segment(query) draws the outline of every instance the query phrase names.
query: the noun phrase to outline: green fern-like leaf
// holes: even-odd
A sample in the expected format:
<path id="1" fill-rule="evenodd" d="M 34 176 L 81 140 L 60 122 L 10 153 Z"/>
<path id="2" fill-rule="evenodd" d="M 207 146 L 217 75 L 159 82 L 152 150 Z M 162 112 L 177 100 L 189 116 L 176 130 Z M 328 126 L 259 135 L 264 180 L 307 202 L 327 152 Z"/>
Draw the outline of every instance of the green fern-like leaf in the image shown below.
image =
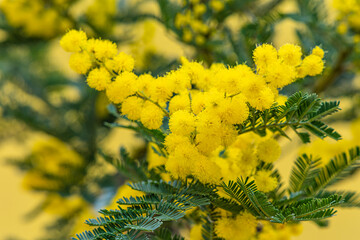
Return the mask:
<path id="1" fill-rule="evenodd" d="M 336 195 L 332 195 L 326 198 L 315 198 L 305 199 L 291 204 L 284 209 L 282 213 L 285 217 L 285 222 L 311 221 L 320 220 L 331 217 L 337 212 L 332 208 L 341 203 L 341 196 Z"/>
<path id="2" fill-rule="evenodd" d="M 262 219 L 266 219 L 274 222 L 283 223 L 284 218 L 279 210 L 269 201 L 264 193 L 258 191 L 254 181 L 248 182 L 248 179 L 245 180 L 237 178 L 239 179 L 235 182 L 231 181 L 227 184 L 223 182 L 222 186 L 225 192 L 232 198 L 241 204 L 244 208 L 255 216 Z"/>
<path id="3" fill-rule="evenodd" d="M 304 154 L 300 157 L 298 157 L 293 168 L 290 176 L 289 189 L 290 192 L 297 192 L 302 190 L 306 187 L 309 182 L 309 181 L 317 171 L 320 171 L 316 168 L 318 167 L 320 163 L 320 159 L 315 159 L 313 160 L 312 156 L 309 156 L 305 154 Z"/>
<path id="4" fill-rule="evenodd" d="M 330 160 L 331 161 L 318 171 L 309 182 L 309 186 L 306 189 L 306 193 L 313 194 L 321 190 L 342 180 L 347 177 L 352 175 L 360 166 L 360 147 L 356 147 L 349 150 L 348 153 L 342 153 Z"/>
<path id="5" fill-rule="evenodd" d="M 325 191 L 321 191 L 315 196 L 318 198 L 325 198 L 335 194 L 339 196 L 341 196 L 341 203 L 336 206 L 338 207 L 346 207 L 344 208 L 351 207 L 360 207 L 360 194 L 355 192 L 343 191 L 327 191 L 323 190 Z"/>

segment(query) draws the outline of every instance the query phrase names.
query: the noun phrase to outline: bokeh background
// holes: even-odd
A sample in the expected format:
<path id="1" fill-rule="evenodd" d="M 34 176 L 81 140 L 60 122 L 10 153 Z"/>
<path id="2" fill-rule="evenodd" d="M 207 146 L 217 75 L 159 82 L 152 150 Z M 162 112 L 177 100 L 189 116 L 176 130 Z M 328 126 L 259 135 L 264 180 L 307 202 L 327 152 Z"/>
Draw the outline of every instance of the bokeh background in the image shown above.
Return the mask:
<path id="1" fill-rule="evenodd" d="M 109 154 L 117 154 L 119 147 L 124 146 L 133 154 L 138 154 L 144 143 L 128 130 L 108 130 L 102 123 L 110 119 L 106 109 L 107 101 L 105 97 L 100 95 L 94 96 L 94 92 L 82 93 L 86 87 L 81 78 L 73 73 L 68 66 L 69 55 L 60 48 L 59 41 L 62 33 L 49 33 L 43 36 L 33 36 L 17 32 L 18 28 L 10 28 L 2 10 L 0 38 L 0 89 L 0 169 L 0 188 L 2 192 L 0 199 L 0 239 L 8 240 L 23 239 L 53 239 L 44 237 L 49 229 L 45 229 L 59 212 L 41 206 L 49 194 L 31 189 L 24 179 L 27 173 L 21 170 L 27 168 L 17 160 L 27 158 L 34 148 L 34 143 L 45 140 L 50 141 L 48 136 L 65 136 L 62 140 L 69 139 L 63 131 L 53 135 L 49 129 L 37 127 L 38 117 L 51 115 L 46 121 L 55 122 L 55 128 L 69 130 L 73 134 L 84 129 L 75 125 L 89 123 L 86 116 L 79 116 L 68 108 L 88 105 L 88 109 L 83 112 L 91 114 L 91 107 L 98 120 L 93 123 L 97 129 L 98 146 Z M 83 24 L 71 26 L 80 27 L 95 34 L 121 41 L 121 49 L 135 57 L 139 71 L 156 71 L 160 73 L 166 69 L 165 63 L 171 62 L 175 65 L 180 56 L 194 57 L 200 59 L 203 55 L 197 53 L 197 47 L 183 40 L 155 19 L 128 23 L 130 18 L 122 23 L 112 27 L 111 31 L 105 28 L 111 24 L 106 20 L 79 17 Z M 329 156 L 337 154 L 351 145 L 360 144 L 360 131 L 359 112 L 359 99 L 360 79 L 355 64 L 349 64 L 335 80 L 335 84 L 319 94 L 328 99 L 340 99 L 343 112 L 338 114 L 337 119 L 330 119 L 335 129 L 342 134 L 344 139 L 337 143 L 331 141 L 317 143 L 307 148 L 300 148 L 301 144 L 294 137 L 292 141 L 281 139 L 282 155 L 277 165 L 284 179 L 288 179 L 292 163 L 300 152 L 306 151 Z M 360 233 L 359 223 L 360 209 L 341 209 L 336 217 L 332 218 L 328 228 L 321 228 L 311 223 L 305 223 L 302 235 L 293 239 L 359 239 Z M 271 35 L 265 40 L 277 47 L 285 43 L 308 45 L 322 43 L 314 39 L 304 42 L 299 36 L 299 31 L 309 32 L 305 28 L 314 23 L 305 20 L 301 23 L 289 17 L 272 24 Z M 102 10 L 105 16 L 112 13 L 112 1 L 100 1 L 86 0 L 77 2 L 70 12 L 75 16 L 81 16 L 85 11 L 89 14 Z M 151 1 L 123 1 L 116 3 L 122 14 L 126 15 L 135 8 L 139 13 L 161 16 L 159 5 Z M 100 191 L 101 184 L 94 185 L 89 191 L 89 195 L 94 194 L 102 197 L 94 203 L 96 209 L 107 206 L 116 190 Z M 276 11 L 282 14 L 293 14 L 301 12 L 298 1 L 277 1 Z M 337 31 L 336 12 L 332 7 L 332 1 L 325 1 L 324 12 L 326 19 L 321 20 L 330 25 L 332 30 Z M 93 153 L 96 163 L 96 169 L 109 176 L 116 176 L 116 169 L 97 155 Z M 46 90 L 51 92 L 46 98 L 54 108 L 47 110 L 46 101 L 41 100 L 42 88 L 37 93 L 36 84 L 40 86 L 45 78 L 62 84 L 60 89 L 56 84 L 46 83 Z M 337 189 L 360 191 L 360 177 L 358 173 L 351 179 L 337 185 Z M 245 23 L 244 16 L 229 17 L 226 23 L 228 27 L 235 29 Z M 336 52 L 322 44 L 329 57 L 326 64 L 330 67 L 336 64 Z M 70 141 L 77 147 L 86 149 L 88 145 L 82 146 L 86 137 Z M 33 109 L 14 107 L 18 102 L 31 105 Z M 330 41 L 330 36 L 323 35 L 323 42 Z M 312 86 L 310 81 L 296 88 Z M 44 29 L 54 27 L 50 25 L 40 27 Z M 110 186 L 103 178 L 106 189 Z M 63 110 L 64 101 L 67 105 L 67 110 Z M 33 89 L 29 89 L 28 83 L 33 84 Z M 86 131 L 95 127 L 90 124 Z M 57 1 L 62 5 L 68 1 Z M 121 185 L 121 178 L 115 185 Z M 93 26 L 103 21 L 103 25 Z M 259 1 L 263 4 L 270 1 Z M 28 113 L 21 115 L 19 111 Z M 39 79 L 38 83 L 32 79 Z"/>

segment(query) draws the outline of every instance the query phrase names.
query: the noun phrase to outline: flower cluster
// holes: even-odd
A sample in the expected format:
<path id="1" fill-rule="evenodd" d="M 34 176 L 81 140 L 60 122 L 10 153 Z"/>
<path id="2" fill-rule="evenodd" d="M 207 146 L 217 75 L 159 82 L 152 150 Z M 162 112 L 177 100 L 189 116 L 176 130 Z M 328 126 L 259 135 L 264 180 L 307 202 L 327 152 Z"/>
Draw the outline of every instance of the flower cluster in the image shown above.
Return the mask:
<path id="1" fill-rule="evenodd" d="M 253 56 L 256 66 L 255 70 L 244 64 L 228 67 L 221 64 L 214 64 L 208 69 L 198 62 L 191 62 L 183 57 L 181 67 L 162 76 L 154 77 L 148 74 L 138 76 L 133 73 L 134 59 L 124 53 L 118 53 L 116 45 L 107 40 L 87 39 L 84 32 L 72 30 L 62 38 L 61 45 L 65 50 L 74 52 L 70 59 L 70 65 L 76 72 L 87 75 L 88 85 L 100 91 L 105 90 L 110 101 L 115 104 L 121 104 L 121 113 L 131 120 L 137 122 L 150 129 L 160 129 L 166 135 L 163 152 L 165 159 L 159 160 L 165 163 L 166 170 L 175 178 L 195 177 L 204 183 L 218 183 L 222 180 L 230 180 L 242 176 L 253 176 L 260 191 L 268 192 L 276 188 L 278 180 L 267 170 L 255 171 L 260 162 L 271 163 L 279 158 L 281 150 L 276 140 L 269 136 L 262 138 L 252 133 L 238 135 L 237 127 L 249 118 L 249 111 L 262 111 L 270 108 L 278 100 L 278 89 L 306 76 L 313 76 L 321 73 L 324 66 L 322 59 L 324 51 L 316 46 L 310 55 L 303 58 L 301 48 L 287 43 L 277 51 L 272 45 L 266 44 L 260 45 L 254 51 Z"/>
<path id="2" fill-rule="evenodd" d="M 189 0 L 187 1 L 183 1 L 183 11 L 176 15 L 174 24 L 176 28 L 182 30 L 182 35 L 183 41 L 188 42 L 195 41 L 197 45 L 201 45 L 205 43 L 207 38 L 209 38 L 214 32 L 216 28 L 216 23 L 215 19 L 208 19 L 209 14 L 215 14 L 223 10 L 226 4 L 226 0 L 208 0 L 204 1 L 196 0 Z"/>
<path id="3" fill-rule="evenodd" d="M 338 16 L 337 14 L 337 18 L 340 23 L 338 26 L 338 32 L 342 34 L 343 34 L 347 33 L 349 29 L 355 32 L 354 39 L 355 43 L 360 41 L 360 17 L 359 19 L 360 11 L 360 2 L 355 0 L 334 0 L 333 3 L 333 7 L 337 10 Z"/>
<path id="4" fill-rule="evenodd" d="M 21 28 L 24 33 L 28 36 L 46 38 L 50 38 L 58 34 L 64 33 L 67 29 L 72 27 L 73 23 L 64 13 L 72 5 L 77 1 L 69 0 L 52 0 L 48 1 L 42 0 L 33 0 L 29 1 L 25 0 L 5 0 L 0 3 L 0 8 L 5 15 L 10 25 L 16 28 Z"/>

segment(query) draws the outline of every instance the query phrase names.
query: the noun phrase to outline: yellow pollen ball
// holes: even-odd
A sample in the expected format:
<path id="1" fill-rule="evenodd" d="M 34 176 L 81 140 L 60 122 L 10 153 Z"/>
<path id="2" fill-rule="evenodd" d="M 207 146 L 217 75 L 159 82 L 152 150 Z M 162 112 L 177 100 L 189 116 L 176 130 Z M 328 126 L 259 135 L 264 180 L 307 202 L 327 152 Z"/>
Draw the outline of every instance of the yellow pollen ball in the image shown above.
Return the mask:
<path id="1" fill-rule="evenodd" d="M 106 67 L 118 73 L 125 71 L 132 71 L 134 68 L 135 61 L 134 60 L 132 57 L 122 52 L 120 52 L 120 53 L 111 59 L 106 60 L 105 63 Z"/>
<path id="2" fill-rule="evenodd" d="M 258 143 L 257 150 L 257 154 L 260 160 L 261 160 L 267 163 L 272 163 L 279 159 L 281 152 L 281 148 L 278 142 L 274 139 L 272 138 L 268 138 L 270 139 L 266 139 Z"/>
<path id="3" fill-rule="evenodd" d="M 123 102 L 121 106 L 121 110 L 122 114 L 127 116 L 128 119 L 133 120 L 139 120 L 141 115 L 141 110 L 143 106 L 144 102 L 144 100 L 140 98 L 135 96 L 131 96 L 131 97 L 126 98 Z"/>
<path id="4" fill-rule="evenodd" d="M 114 57 L 117 53 L 118 52 L 116 44 L 108 40 L 97 40 L 94 45 L 93 48 L 95 57 L 100 60 L 103 60 Z"/>
<path id="5" fill-rule="evenodd" d="M 188 143 L 190 143 L 189 138 L 185 136 L 182 135 L 170 134 L 165 137 L 165 142 L 164 144 L 168 152 L 170 153 L 174 152 L 176 148 L 180 145 Z"/>
<path id="6" fill-rule="evenodd" d="M 169 110 L 171 114 L 179 110 L 184 110 L 189 112 L 190 110 L 190 100 L 189 96 L 185 93 L 183 94 L 177 95 L 172 98 L 169 103 Z"/>
<path id="7" fill-rule="evenodd" d="M 82 31 L 72 30 L 71 30 L 65 34 L 60 41 L 60 44 L 63 49 L 68 52 L 79 52 L 83 46 L 85 46 L 87 38 L 86 33 Z"/>
<path id="8" fill-rule="evenodd" d="M 269 64 L 277 60 L 277 51 L 272 45 L 268 44 L 262 44 L 255 49 L 253 53 L 253 58 L 258 70 L 263 71 L 261 70 L 265 70 L 268 65 Z"/>
<path id="9" fill-rule="evenodd" d="M 258 171 L 254 177 L 256 186 L 259 191 L 265 192 L 269 192 L 275 189 L 276 188 L 278 183 L 276 178 L 273 177 L 269 175 L 271 175 L 271 171 L 261 170 L 259 171 Z"/>
<path id="10" fill-rule="evenodd" d="M 136 88 L 135 90 L 137 76 L 134 74 L 130 72 L 123 72 L 123 73 L 116 77 L 115 81 L 110 84 L 107 88 L 106 90 L 106 94 L 110 101 L 116 104 L 118 104 L 124 101 L 124 99 L 130 95 L 134 94 L 136 92 Z"/>
<path id="11" fill-rule="evenodd" d="M 164 113 L 159 107 L 152 103 L 148 101 L 146 101 L 142 109 L 140 119 L 143 125 L 148 128 L 151 129 L 159 129 L 161 126 L 163 121 Z"/>
<path id="12" fill-rule="evenodd" d="M 317 56 L 321 58 L 325 57 L 324 56 L 324 50 L 322 49 L 318 46 L 317 46 L 312 50 L 312 54 Z"/>
<path id="13" fill-rule="evenodd" d="M 165 166 L 168 171 L 176 178 L 185 178 L 190 175 L 192 174 L 193 166 L 194 162 L 195 162 L 201 157 L 203 157 L 197 150 L 195 146 L 189 143 L 185 143 L 180 145 L 175 149 L 174 153 L 170 154 Z"/>
<path id="14" fill-rule="evenodd" d="M 86 74 L 92 66 L 93 63 L 92 62 L 91 58 L 88 53 L 84 52 L 76 52 L 71 55 L 69 61 L 69 65 L 71 69 L 80 74 Z"/>
<path id="15" fill-rule="evenodd" d="M 102 68 L 97 68 L 92 70 L 89 74 L 87 78 L 87 82 L 90 87 L 95 89 L 99 91 L 105 90 L 111 83 L 111 76 L 110 74 L 105 68 L 101 67 Z"/>
<path id="16" fill-rule="evenodd" d="M 291 44 L 286 44 L 282 46 L 281 46 L 278 52 L 279 57 L 284 63 L 292 66 L 296 66 L 300 65 L 302 60 L 301 61 L 302 53 L 301 49 L 299 46 Z"/>
<path id="17" fill-rule="evenodd" d="M 194 115 L 188 112 L 183 110 L 179 110 L 172 114 L 169 121 L 169 128 L 172 133 L 179 135 L 183 135 L 187 136 L 188 135 L 195 130 L 195 119 Z"/>
<path id="18" fill-rule="evenodd" d="M 245 121 L 249 115 L 249 111 L 248 107 L 246 103 L 246 98 L 241 94 L 235 96 L 230 99 L 230 98 L 225 99 L 219 103 L 218 110 L 219 108 L 218 113 L 221 120 L 226 123 L 231 124 L 239 124 Z"/>
<path id="19" fill-rule="evenodd" d="M 320 57 L 316 55 L 312 54 L 304 58 L 301 66 L 306 74 L 307 75 L 311 76 L 315 76 L 321 73 L 324 67 L 324 63 Z"/>

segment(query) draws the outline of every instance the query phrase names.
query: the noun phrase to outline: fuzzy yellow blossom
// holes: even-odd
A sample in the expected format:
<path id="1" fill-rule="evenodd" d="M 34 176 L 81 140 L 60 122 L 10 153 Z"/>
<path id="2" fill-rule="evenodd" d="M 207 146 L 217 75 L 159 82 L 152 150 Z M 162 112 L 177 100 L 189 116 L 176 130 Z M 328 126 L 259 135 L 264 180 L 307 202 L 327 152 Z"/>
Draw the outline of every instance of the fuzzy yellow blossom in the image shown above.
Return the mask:
<path id="1" fill-rule="evenodd" d="M 300 67 L 305 75 L 314 76 L 318 75 L 319 74 L 323 71 L 324 65 L 324 64 L 323 60 L 318 56 L 313 54 L 304 58 L 302 63 Z"/>
<path id="2" fill-rule="evenodd" d="M 324 50 L 322 49 L 318 46 L 316 46 L 316 47 L 312 49 L 312 54 L 317 56 L 321 58 L 325 57 L 324 56 Z"/>
<path id="3" fill-rule="evenodd" d="M 269 64 L 277 60 L 277 51 L 272 45 L 268 44 L 262 44 L 255 49 L 253 53 L 253 58 L 257 68 L 258 69 L 261 71 L 267 68 L 268 64 Z"/>
<path id="4" fill-rule="evenodd" d="M 171 135 L 167 135 L 165 139 L 165 143 L 164 143 L 167 150 L 170 153 L 174 152 L 178 146 L 185 144 L 190 143 L 189 138 L 182 135 L 170 134 Z"/>
<path id="5" fill-rule="evenodd" d="M 152 103 L 148 101 L 146 101 L 142 110 L 141 113 L 140 119 L 144 126 L 150 129 L 157 129 L 161 126 L 163 121 L 164 113 L 159 107 Z"/>
<path id="6" fill-rule="evenodd" d="M 251 106 L 259 110 L 264 110 L 270 108 L 274 101 L 274 95 L 271 89 L 268 87 L 259 79 L 260 80 L 255 82 L 255 81 L 248 83 L 245 87 L 244 94 Z"/>
<path id="7" fill-rule="evenodd" d="M 187 70 L 183 68 L 180 68 L 176 71 L 171 71 L 170 73 L 166 75 L 166 79 L 171 82 L 174 86 L 178 86 L 177 87 L 173 89 L 175 93 L 179 93 L 186 92 L 190 89 L 191 89 L 191 80 L 189 75 L 188 74 Z"/>
<path id="8" fill-rule="evenodd" d="M 198 114 L 205 109 L 205 106 L 206 98 L 203 92 L 193 92 L 195 93 L 191 94 L 192 101 L 191 104 L 191 108 L 194 114 Z"/>
<path id="9" fill-rule="evenodd" d="M 115 81 L 110 84 L 107 88 L 106 90 L 106 94 L 110 101 L 116 104 L 120 103 L 124 101 L 126 97 L 135 93 L 136 89 L 135 90 L 137 76 L 134 74 L 130 72 L 125 72 L 116 77 Z"/>
<path id="10" fill-rule="evenodd" d="M 231 124 L 239 124 L 243 122 L 247 119 L 249 114 L 249 110 L 247 105 L 246 102 L 246 98 L 241 94 L 235 96 L 230 99 L 229 98 L 225 99 L 219 103 L 218 108 L 218 114 L 221 120 L 226 123 Z"/>
<path id="11" fill-rule="evenodd" d="M 160 77 L 155 80 L 152 83 L 149 87 L 148 92 L 149 90 L 150 98 L 153 100 L 162 104 L 170 99 L 174 91 L 175 86 L 172 81 L 165 77 Z"/>
<path id="12" fill-rule="evenodd" d="M 109 72 L 103 67 L 99 67 L 101 68 L 96 68 L 91 71 L 88 76 L 87 81 L 87 82 L 90 87 L 95 89 L 99 91 L 105 90 L 111 83 L 111 76 Z"/>
<path id="13" fill-rule="evenodd" d="M 154 80 L 154 77 L 149 74 L 143 74 L 138 77 L 137 86 L 140 92 L 146 95 L 146 96 L 150 96 L 150 87 L 152 84 Z"/>
<path id="14" fill-rule="evenodd" d="M 128 119 L 133 120 L 139 120 L 141 116 L 141 110 L 143 106 L 144 102 L 144 100 L 140 98 L 135 96 L 133 96 L 126 98 L 122 103 L 121 108 L 121 112 L 122 114 L 127 116 Z"/>
<path id="15" fill-rule="evenodd" d="M 230 218 L 224 217 L 219 219 L 216 223 L 215 227 L 215 231 L 217 235 L 218 236 L 225 239 L 226 240 L 246 240 L 250 239 L 255 236 L 257 223 L 256 218 L 249 213 L 246 212 L 241 215 L 238 215 L 234 218 Z"/>
<path id="16" fill-rule="evenodd" d="M 188 135 L 195 130 L 195 119 L 194 115 L 188 112 L 183 110 L 180 110 L 176 112 L 170 117 L 169 124 L 169 128 L 172 133 L 179 135 L 183 135 L 187 136 Z"/>
<path id="17" fill-rule="evenodd" d="M 94 54 L 97 59 L 102 60 L 114 57 L 117 53 L 117 48 L 116 44 L 108 40 L 97 40 L 96 44 L 94 47 Z"/>
<path id="18" fill-rule="evenodd" d="M 85 46 L 87 38 L 86 33 L 82 31 L 72 30 L 71 30 L 68 32 L 61 38 L 60 43 L 61 46 L 65 51 L 70 52 L 77 52 L 81 51 L 82 47 Z"/>
<path id="19" fill-rule="evenodd" d="M 275 62 L 269 64 L 267 69 L 266 74 L 265 80 L 269 83 L 269 85 L 275 88 L 281 88 L 291 83 L 296 79 L 297 75 L 295 68 L 292 66 L 279 61 L 275 61 Z"/>
<path id="20" fill-rule="evenodd" d="M 176 178 L 185 178 L 190 175 L 192 174 L 193 169 L 193 165 L 198 159 L 203 157 L 198 151 L 195 146 L 189 143 L 178 145 L 174 152 L 174 153 L 170 155 L 167 161 L 165 166 L 168 171 Z"/>
<path id="21" fill-rule="evenodd" d="M 112 70 L 118 73 L 125 71 L 131 72 L 134 68 L 134 63 L 135 63 L 134 59 L 130 56 L 122 52 L 120 52 L 120 53 L 112 58 L 105 61 L 105 64 L 107 68 Z"/>
<path id="22" fill-rule="evenodd" d="M 293 66 L 297 66 L 301 64 L 302 58 L 301 60 L 302 54 L 302 52 L 300 47 L 296 45 L 290 44 L 286 44 L 282 46 L 281 46 L 278 51 L 279 58 L 286 64 Z"/>
<path id="23" fill-rule="evenodd" d="M 259 142 L 257 148 L 257 154 L 260 160 L 261 160 L 267 163 L 272 163 L 279 159 L 281 153 L 281 149 L 280 146 L 276 140 L 272 138 L 268 138 Z"/>
<path id="24" fill-rule="evenodd" d="M 88 53 L 84 52 L 75 52 L 70 56 L 69 63 L 70 68 L 79 74 L 86 74 L 92 66 L 93 64 L 92 60 Z"/>
<path id="25" fill-rule="evenodd" d="M 195 162 L 192 171 L 192 175 L 196 177 L 201 182 L 205 183 L 218 184 L 220 181 L 220 169 L 218 165 L 214 162 L 208 159 L 204 156 L 200 156 L 202 157 L 197 158 Z"/>
<path id="26" fill-rule="evenodd" d="M 189 112 L 190 110 L 190 96 L 185 93 L 183 94 L 177 95 L 172 98 L 169 103 L 169 110 L 171 114 L 179 110 L 184 110 Z"/>
<path id="27" fill-rule="evenodd" d="M 273 190 L 277 187 L 278 183 L 277 179 L 276 178 L 271 176 L 271 171 L 263 170 L 259 170 L 254 177 L 255 181 L 255 183 L 259 191 L 265 192 L 269 192 Z"/>

